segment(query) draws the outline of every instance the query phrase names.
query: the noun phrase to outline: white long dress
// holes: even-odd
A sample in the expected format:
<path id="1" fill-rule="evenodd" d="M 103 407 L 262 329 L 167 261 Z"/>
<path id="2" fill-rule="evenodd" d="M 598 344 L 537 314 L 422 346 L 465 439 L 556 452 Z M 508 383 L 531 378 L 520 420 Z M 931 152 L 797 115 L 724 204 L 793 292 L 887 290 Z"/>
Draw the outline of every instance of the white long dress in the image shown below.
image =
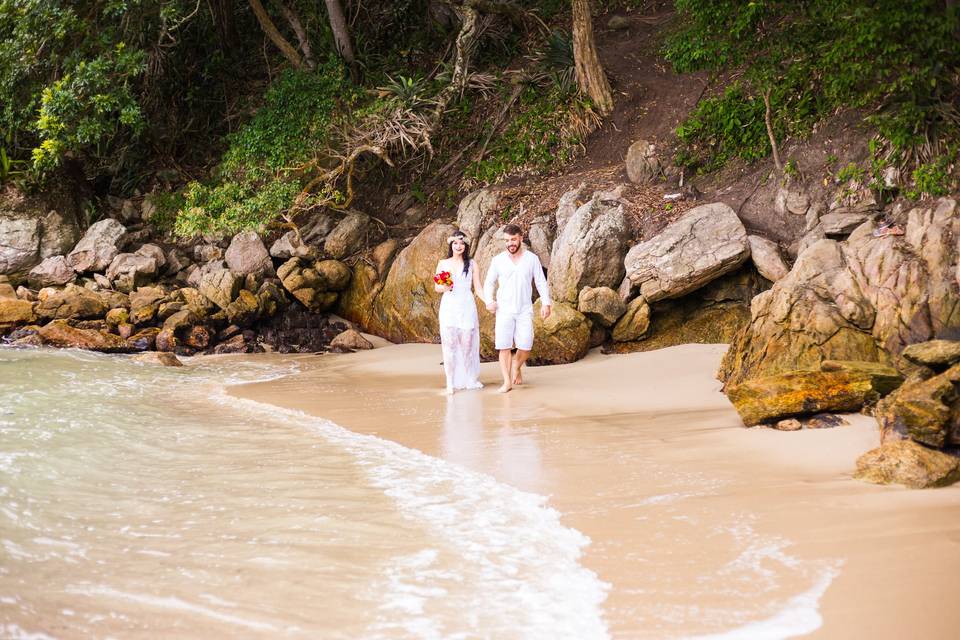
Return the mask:
<path id="1" fill-rule="evenodd" d="M 483 385 L 478 381 L 480 364 L 479 347 L 479 322 L 476 304 L 472 290 L 472 278 L 475 262 L 471 261 L 467 275 L 460 269 L 455 272 L 451 268 L 451 276 L 453 283 L 452 291 L 447 291 L 442 294 L 439 310 L 439 320 L 443 361 L 448 389 L 480 389 Z"/>

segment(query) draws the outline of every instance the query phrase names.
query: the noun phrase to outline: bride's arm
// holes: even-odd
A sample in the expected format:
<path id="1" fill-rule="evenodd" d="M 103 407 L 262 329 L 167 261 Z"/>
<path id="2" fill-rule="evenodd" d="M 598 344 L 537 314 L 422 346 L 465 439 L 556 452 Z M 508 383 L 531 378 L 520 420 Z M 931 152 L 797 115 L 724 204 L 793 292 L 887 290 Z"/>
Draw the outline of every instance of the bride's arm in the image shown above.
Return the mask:
<path id="1" fill-rule="evenodd" d="M 479 298 L 484 305 L 486 305 L 486 301 L 484 297 L 483 284 L 480 277 L 479 269 L 475 260 L 473 261 L 472 276 L 473 291 L 477 298 Z"/>

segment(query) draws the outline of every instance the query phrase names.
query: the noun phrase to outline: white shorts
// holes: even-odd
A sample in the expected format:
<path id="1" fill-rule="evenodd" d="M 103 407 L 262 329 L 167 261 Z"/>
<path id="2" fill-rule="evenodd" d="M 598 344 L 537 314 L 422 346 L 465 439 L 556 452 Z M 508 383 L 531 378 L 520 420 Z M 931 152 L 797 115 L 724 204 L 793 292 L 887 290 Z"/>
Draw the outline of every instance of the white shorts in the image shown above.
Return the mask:
<path id="1" fill-rule="evenodd" d="M 532 312 L 528 312 L 516 314 L 498 312 L 495 317 L 495 349 L 500 350 L 510 349 L 514 347 L 520 350 L 528 351 L 532 350 L 533 342 L 533 319 Z"/>

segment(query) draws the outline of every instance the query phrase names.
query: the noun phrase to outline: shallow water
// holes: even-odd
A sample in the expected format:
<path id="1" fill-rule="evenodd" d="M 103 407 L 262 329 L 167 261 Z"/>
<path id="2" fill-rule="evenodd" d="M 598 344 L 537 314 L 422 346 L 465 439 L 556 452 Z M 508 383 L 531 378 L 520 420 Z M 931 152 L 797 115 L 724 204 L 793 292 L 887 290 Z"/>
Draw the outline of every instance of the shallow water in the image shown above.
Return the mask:
<path id="1" fill-rule="evenodd" d="M 145 366 L 121 357 L 62 351 L 1 350 L 0 369 L 0 637 L 114 637 L 497 638 L 602 638 L 608 635 L 602 609 L 606 586 L 578 562 L 588 539 L 564 525 L 542 497 L 494 481 L 490 476 L 369 436 L 356 435 L 328 421 L 226 397 L 224 384 L 273 378 L 294 371 L 289 361 L 196 360 L 180 370 Z"/>

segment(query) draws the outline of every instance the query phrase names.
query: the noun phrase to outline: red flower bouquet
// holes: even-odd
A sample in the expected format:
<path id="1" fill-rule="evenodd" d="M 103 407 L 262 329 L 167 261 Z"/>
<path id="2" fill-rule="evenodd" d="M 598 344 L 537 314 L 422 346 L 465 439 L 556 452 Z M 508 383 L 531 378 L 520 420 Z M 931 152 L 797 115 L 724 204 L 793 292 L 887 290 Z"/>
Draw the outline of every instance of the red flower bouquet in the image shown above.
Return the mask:
<path id="1" fill-rule="evenodd" d="M 451 275 L 448 271 L 442 271 L 439 273 L 434 275 L 434 283 L 445 286 L 453 287 L 453 283 Z"/>

